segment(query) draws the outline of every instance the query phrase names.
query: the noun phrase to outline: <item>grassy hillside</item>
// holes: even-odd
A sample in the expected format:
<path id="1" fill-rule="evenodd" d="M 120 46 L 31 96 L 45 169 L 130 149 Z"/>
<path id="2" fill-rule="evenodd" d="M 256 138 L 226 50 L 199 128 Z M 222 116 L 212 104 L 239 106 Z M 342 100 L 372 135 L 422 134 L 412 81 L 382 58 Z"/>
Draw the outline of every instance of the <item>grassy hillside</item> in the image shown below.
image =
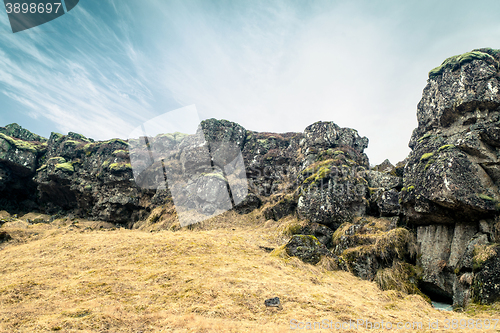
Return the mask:
<path id="1" fill-rule="evenodd" d="M 228 212 L 223 215 L 190 228 L 179 229 L 173 224 L 166 230 L 152 232 L 153 227 L 145 223 L 142 230 L 115 229 L 105 223 L 59 219 L 49 223 L 29 224 L 22 220 L 35 219 L 34 213 L 4 224 L 0 231 L 7 231 L 14 239 L 0 245 L 0 332 L 7 332 L 226 332 L 290 332 L 292 318 L 299 322 L 317 322 L 325 319 L 337 322 L 362 319 L 374 322 L 423 322 L 425 329 L 429 320 L 462 319 L 495 317 L 496 308 L 473 308 L 471 314 L 436 311 L 420 296 L 380 290 L 375 283 L 361 280 L 346 272 L 328 270 L 328 261 L 314 266 L 269 250 L 283 244 L 287 237 L 282 233 L 293 220 L 277 222 L 263 220 L 258 212 L 243 216 Z M 266 308 L 263 300 L 276 296 L 281 299 L 282 308 Z"/>

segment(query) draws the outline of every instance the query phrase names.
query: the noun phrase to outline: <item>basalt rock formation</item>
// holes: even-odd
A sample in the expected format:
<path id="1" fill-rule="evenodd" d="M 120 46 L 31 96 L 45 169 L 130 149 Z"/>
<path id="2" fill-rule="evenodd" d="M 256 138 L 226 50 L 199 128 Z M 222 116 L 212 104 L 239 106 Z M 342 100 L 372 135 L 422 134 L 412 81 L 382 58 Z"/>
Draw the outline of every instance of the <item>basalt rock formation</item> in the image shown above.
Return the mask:
<path id="1" fill-rule="evenodd" d="M 227 190 L 227 180 L 223 168 L 229 157 L 226 143 L 231 143 L 240 151 L 244 162 L 248 193 L 242 201 L 235 204 L 235 209 L 245 214 L 260 206 L 262 201 L 272 196 L 277 203 L 266 211 L 269 218 L 277 220 L 298 210 L 302 216 L 313 222 L 336 228 L 344 219 L 365 214 L 369 196 L 367 177 L 368 159 L 363 152 L 369 140 L 360 137 L 355 130 L 342 128 L 331 122 L 319 122 L 308 127 L 304 133 L 259 133 L 247 130 L 235 123 L 223 120 L 210 119 L 202 122 L 199 135 L 189 136 L 178 133 L 159 135 L 149 139 L 148 146 L 154 147 L 159 155 L 169 153 L 163 166 L 159 163 L 144 167 L 153 171 L 141 174 L 141 178 L 134 177 L 130 154 L 138 154 L 130 148 L 138 142 L 116 139 L 97 142 L 76 133 L 63 134 L 52 133 L 49 139 L 42 138 L 14 124 L 0 128 L 0 159 L 2 208 L 27 210 L 34 209 L 53 214 L 59 212 L 117 223 L 131 223 L 143 217 L 154 207 L 162 204 L 171 197 L 159 168 L 178 170 L 190 179 L 185 196 L 191 196 L 190 186 L 197 190 L 195 204 L 214 198 Z M 329 193 L 325 198 L 319 195 L 324 188 Z M 135 156 L 135 161 L 141 160 L 140 156 Z"/>
<path id="2" fill-rule="evenodd" d="M 293 215 L 303 222 L 290 228 L 291 240 L 283 248 L 287 253 L 314 264 L 326 257 L 335 266 L 349 271 L 362 278 L 376 281 L 381 288 L 421 294 L 419 288 L 433 298 L 451 301 L 458 308 L 470 302 L 489 303 L 500 300 L 500 217 L 500 50 L 480 49 L 444 60 L 442 65 L 431 71 L 417 110 L 418 126 L 413 132 L 409 145 L 412 150 L 407 158 L 394 166 L 388 160 L 372 168 L 364 151 L 369 141 L 350 128 L 341 128 L 333 122 L 317 122 L 307 127 L 303 133 L 258 133 L 226 120 L 209 119 L 202 122 L 196 134 L 166 133 L 147 138 L 142 137 L 126 140 L 95 141 L 76 133 L 61 134 L 53 133 L 47 140 L 14 124 L 0 128 L 0 208 L 17 212 L 38 211 L 50 214 L 65 214 L 136 227 L 149 216 L 148 223 L 156 223 L 159 211 L 172 213 L 174 204 L 180 221 L 180 212 L 191 214 L 196 222 L 232 208 L 240 214 L 248 214 L 257 209 L 268 220 L 278 221 Z"/>
<path id="3" fill-rule="evenodd" d="M 497 279 L 492 279 L 492 267 L 497 267 L 499 258 L 493 244 L 498 242 L 500 198 L 498 187 L 500 183 L 500 51 L 490 49 L 479 49 L 462 55 L 449 58 L 439 67 L 430 72 L 428 82 L 417 110 L 418 126 L 413 133 L 409 145 L 412 150 L 407 160 L 404 175 L 404 186 L 401 192 L 401 202 L 407 222 L 415 227 L 421 255 L 419 261 L 424 270 L 423 286 L 428 292 L 447 299 L 453 299 L 454 306 L 464 306 L 471 298 L 481 302 L 490 302 L 500 299 L 500 286 Z"/>

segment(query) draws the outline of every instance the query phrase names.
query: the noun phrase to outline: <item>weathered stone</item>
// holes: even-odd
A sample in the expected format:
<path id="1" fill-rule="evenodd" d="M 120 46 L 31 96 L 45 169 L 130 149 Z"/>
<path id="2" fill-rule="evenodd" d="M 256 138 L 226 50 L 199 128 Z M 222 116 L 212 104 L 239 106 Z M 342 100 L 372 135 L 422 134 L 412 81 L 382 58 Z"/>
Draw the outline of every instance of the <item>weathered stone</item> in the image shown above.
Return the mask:
<path id="1" fill-rule="evenodd" d="M 496 213 L 500 197 L 498 187 L 500 179 L 498 154 L 497 150 L 500 144 L 497 133 L 500 119 L 500 94 L 497 88 L 500 83 L 500 79 L 497 75 L 499 58 L 497 50 L 481 49 L 464 55 L 450 58 L 440 69 L 432 72 L 418 107 L 417 115 L 419 126 L 413 133 L 410 143 L 412 149 L 405 170 L 405 188 L 413 187 L 413 191 L 402 192 L 402 202 L 411 223 L 452 223 L 458 219 L 476 221 Z"/>
<path id="2" fill-rule="evenodd" d="M 470 241 L 476 233 L 478 229 L 477 225 L 473 224 L 465 223 L 457 223 L 455 225 L 453 238 L 451 242 L 450 255 L 448 259 L 448 266 L 455 268 L 463 256 Z"/>
<path id="3" fill-rule="evenodd" d="M 388 173 L 371 170 L 367 171 L 367 176 L 368 186 L 372 188 L 378 188 L 391 189 L 402 188 L 403 182 L 401 177 L 395 176 Z"/>
<path id="4" fill-rule="evenodd" d="M 472 293 L 470 288 L 474 277 L 473 273 L 467 272 L 457 277 L 457 278 L 453 287 L 453 308 L 464 308 L 470 303 L 471 299 Z"/>
<path id="5" fill-rule="evenodd" d="M 291 196 L 286 196 L 281 200 L 277 203 L 267 208 L 263 212 L 265 219 L 271 219 L 277 221 L 286 216 L 293 214 L 297 206 L 296 200 Z"/>
<path id="6" fill-rule="evenodd" d="M 500 84 L 500 51 L 490 49 L 479 49 L 462 55 L 449 58 L 440 66 L 430 72 L 428 82 L 417 110 L 418 126 L 413 132 L 409 145 L 412 150 L 405 163 L 404 185 L 400 195 L 401 203 L 407 222 L 417 226 L 417 238 L 420 244 L 421 254 L 419 263 L 424 269 L 423 286 L 431 293 L 453 299 L 455 306 L 465 306 L 471 298 L 472 275 L 475 281 L 483 281 L 485 276 L 492 273 L 482 270 L 487 266 L 477 264 L 477 249 L 486 246 L 490 240 L 497 239 L 496 218 L 500 204 L 500 159 L 500 94 L 498 88 Z M 492 291 L 490 287 L 480 288 L 481 283 L 475 285 L 474 299 L 484 302 L 491 299 Z M 495 266 L 494 261 L 487 261 L 490 268 Z"/>
<path id="7" fill-rule="evenodd" d="M 373 170 L 382 173 L 390 173 L 395 168 L 393 164 L 387 159 L 380 164 L 374 167 Z"/>
<path id="8" fill-rule="evenodd" d="M 332 256 L 331 252 L 315 237 L 310 235 L 293 235 L 289 242 L 286 244 L 285 249 L 288 255 L 297 257 L 303 261 L 308 263 L 315 264 L 321 260 L 321 256 Z"/>
<path id="9" fill-rule="evenodd" d="M 316 223 L 310 223 L 301 228 L 300 234 L 309 235 L 315 236 L 321 243 L 328 247 L 332 247 L 332 238 L 334 231 L 324 225 Z"/>
<path id="10" fill-rule="evenodd" d="M 478 233 L 471 239 L 469 241 L 465 248 L 463 255 L 458 265 L 458 271 L 472 271 L 473 269 L 474 259 L 473 261 L 475 247 L 478 245 L 483 245 L 488 244 L 488 238 L 486 234 Z"/>
<path id="11" fill-rule="evenodd" d="M 246 197 L 242 202 L 235 206 L 235 210 L 240 214 L 247 214 L 262 206 L 262 200 L 256 195 L 252 193 L 248 193 Z"/>
<path id="12" fill-rule="evenodd" d="M 454 274 L 448 266 L 454 231 L 454 226 L 444 225 L 429 225 L 427 226 L 419 226 L 417 229 L 417 241 L 420 251 L 420 257 L 418 263 L 424 270 L 422 282 L 426 291 L 451 299 L 453 295 Z"/>
<path id="13" fill-rule="evenodd" d="M 377 189 L 371 189 L 370 194 L 369 200 L 371 211 L 371 215 L 378 216 L 399 216 L 401 208 L 399 203 L 399 199 L 400 195 L 398 191 L 394 189 L 387 190 L 381 188 Z"/>
<path id="14" fill-rule="evenodd" d="M 10 137 L 20 139 L 24 141 L 36 141 L 42 143 L 47 141 L 47 139 L 42 137 L 39 135 L 33 133 L 25 129 L 16 123 L 12 123 L 12 124 L 7 125 L 4 127 L 0 127 L 0 133 L 2 133 Z"/>
<path id="15" fill-rule="evenodd" d="M 498 246 L 493 246 L 487 249 L 490 253 L 485 253 L 486 257 L 480 258 L 485 261 L 481 263 L 480 269 L 474 276 L 472 291 L 472 296 L 475 301 L 484 304 L 490 304 L 494 302 L 500 301 L 500 275 L 497 273 L 500 272 L 500 247 Z M 475 255 L 481 255 L 480 253 Z"/>

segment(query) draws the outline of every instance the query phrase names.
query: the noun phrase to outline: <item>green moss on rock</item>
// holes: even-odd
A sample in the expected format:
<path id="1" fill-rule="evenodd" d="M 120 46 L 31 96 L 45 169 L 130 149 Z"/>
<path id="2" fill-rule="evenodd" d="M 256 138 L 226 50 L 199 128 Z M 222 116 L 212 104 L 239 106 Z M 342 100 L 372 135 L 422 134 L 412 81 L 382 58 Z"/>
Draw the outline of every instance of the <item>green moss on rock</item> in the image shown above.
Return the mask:
<path id="1" fill-rule="evenodd" d="M 113 163 L 109 165 L 109 170 L 113 172 L 121 172 L 125 171 L 132 170 L 132 167 L 130 163 L 120 162 L 122 163 Z"/>
<path id="2" fill-rule="evenodd" d="M 438 151 L 439 152 L 450 149 L 454 148 L 455 146 L 451 144 L 446 144 L 448 145 L 444 145 L 439 148 Z"/>
<path id="3" fill-rule="evenodd" d="M 47 167 L 47 165 L 45 164 L 41 166 L 35 171 L 38 172 L 45 170 Z"/>
<path id="4" fill-rule="evenodd" d="M 13 138 L 2 133 L 0 133 L 0 139 L 2 139 L 6 141 L 9 145 L 21 150 L 29 151 L 34 153 L 45 150 L 47 146 L 47 143 L 43 142 L 45 143 L 26 141 L 22 140 Z"/>
<path id="5" fill-rule="evenodd" d="M 66 163 L 66 159 L 62 157 L 58 156 L 60 157 L 53 157 L 51 158 L 46 162 L 54 164 L 52 163 L 61 164 Z"/>
<path id="6" fill-rule="evenodd" d="M 435 159 L 431 158 L 427 161 L 427 162 L 424 168 L 424 170 L 427 170 L 435 161 Z"/>
<path id="7" fill-rule="evenodd" d="M 116 143 L 121 144 L 127 146 L 129 145 L 127 141 L 121 139 L 113 138 L 115 139 L 111 139 L 107 141 L 101 142 L 101 144 L 114 144 Z"/>
<path id="8" fill-rule="evenodd" d="M 433 135 L 430 133 L 428 133 L 424 135 L 417 140 L 418 143 L 420 143 L 427 138 Z"/>
<path id="9" fill-rule="evenodd" d="M 65 162 L 67 163 L 63 163 L 57 164 L 55 165 L 55 169 L 56 171 L 59 170 L 70 173 L 72 173 L 74 172 L 74 168 L 72 163 L 70 162 Z"/>
<path id="10" fill-rule="evenodd" d="M 453 56 L 448 58 L 439 66 L 433 69 L 429 73 L 429 78 L 433 78 L 440 75 L 447 69 L 455 70 L 459 68 L 466 63 L 470 62 L 474 60 L 490 60 L 496 62 L 494 58 L 490 54 L 479 51 L 473 51 L 469 52 L 459 55 Z"/>
<path id="11" fill-rule="evenodd" d="M 426 153 L 422 155 L 420 159 L 420 161 L 424 161 L 429 159 L 430 158 L 435 154 L 433 153 Z"/>
<path id="12" fill-rule="evenodd" d="M 114 152 L 113 150 L 113 155 L 115 155 L 115 156 L 119 154 L 128 154 L 128 151 L 126 150 L 115 150 Z"/>
<path id="13" fill-rule="evenodd" d="M 66 140 L 64 143 L 65 146 L 76 146 L 81 143 L 81 142 L 73 140 Z"/>
<path id="14" fill-rule="evenodd" d="M 473 256 L 473 270 L 475 271 L 479 270 L 483 267 L 484 263 L 496 255 L 496 251 L 495 250 L 498 246 L 498 244 L 485 244 L 481 245 L 477 245 L 474 247 Z"/>
<path id="15" fill-rule="evenodd" d="M 477 197 L 484 200 L 491 201 L 495 201 L 495 199 L 487 195 L 483 194 L 477 194 Z"/>

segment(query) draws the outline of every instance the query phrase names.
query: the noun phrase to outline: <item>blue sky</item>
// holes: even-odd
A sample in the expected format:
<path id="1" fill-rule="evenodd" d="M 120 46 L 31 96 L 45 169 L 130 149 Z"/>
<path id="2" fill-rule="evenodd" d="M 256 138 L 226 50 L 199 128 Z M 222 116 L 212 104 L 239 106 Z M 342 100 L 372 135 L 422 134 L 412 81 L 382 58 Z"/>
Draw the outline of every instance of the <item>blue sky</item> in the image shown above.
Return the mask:
<path id="1" fill-rule="evenodd" d="M 416 126 L 416 107 L 426 83 L 428 71 L 437 66 L 447 57 L 482 47 L 500 48 L 500 1 L 482 1 L 259 1 L 81 0 L 78 6 L 60 18 L 29 30 L 12 34 L 6 12 L 0 14 L 0 125 L 16 122 L 34 132 L 47 137 L 53 131 L 64 133 L 75 131 L 95 139 L 126 138 L 132 130 L 146 121 L 171 110 L 194 104 L 201 118 L 221 118 L 237 122 L 250 130 L 274 132 L 302 131 L 307 125 L 319 120 L 336 122 L 340 126 L 354 128 L 371 140 L 366 151 L 373 165 L 388 158 L 394 163 L 405 158 L 409 151 L 407 145 L 412 131 Z"/>

